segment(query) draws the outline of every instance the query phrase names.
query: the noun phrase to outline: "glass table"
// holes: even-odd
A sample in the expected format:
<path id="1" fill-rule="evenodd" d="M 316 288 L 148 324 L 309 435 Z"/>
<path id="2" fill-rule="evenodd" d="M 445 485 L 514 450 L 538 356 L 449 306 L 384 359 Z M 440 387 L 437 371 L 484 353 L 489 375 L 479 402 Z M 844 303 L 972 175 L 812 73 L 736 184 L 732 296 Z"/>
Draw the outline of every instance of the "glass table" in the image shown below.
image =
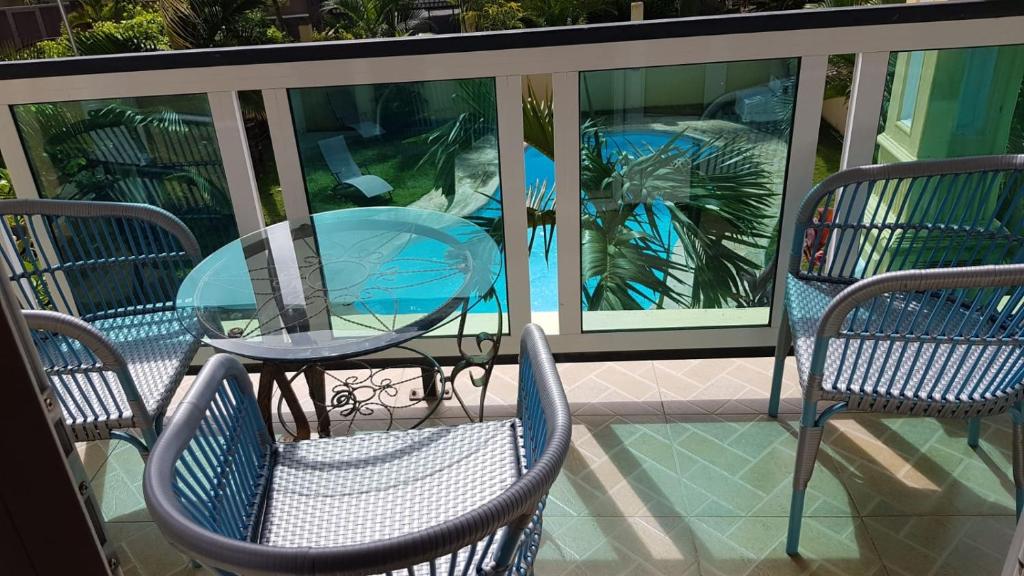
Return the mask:
<path id="1" fill-rule="evenodd" d="M 309 437 L 309 426 L 291 386 L 299 374 L 304 374 L 318 419 L 318 433 L 329 436 L 332 411 L 348 419 L 382 410 L 393 420 L 397 409 L 425 402 L 428 409 L 416 425 L 429 418 L 445 394 L 454 393 L 468 417 L 474 418 L 454 385 L 457 375 L 471 367 L 483 368 L 483 376 L 471 375 L 472 384 L 482 389 L 479 416 L 502 334 L 502 311 L 494 286 L 504 262 L 499 248 L 485 230 L 466 220 L 446 213 L 407 208 L 385 207 L 347 209 L 313 215 L 310 220 L 277 224 L 245 236 L 220 248 L 197 265 L 180 285 L 176 303 L 178 318 L 195 336 L 215 349 L 264 362 L 257 397 L 269 428 L 274 382 L 295 418 L 295 437 Z M 398 397 L 400 382 L 378 376 L 384 368 L 359 359 L 373 353 L 398 347 L 421 369 L 423 391 L 404 400 Z M 410 347 L 409 342 L 457 319 L 458 361 L 447 375 L 431 356 Z M 497 332 L 474 334 L 475 352 L 463 348 L 468 312 L 484 300 L 497 307 Z M 354 366 L 368 370 L 365 378 L 336 378 L 326 369 Z M 326 379 L 333 379 L 330 399 L 326 391 Z"/>

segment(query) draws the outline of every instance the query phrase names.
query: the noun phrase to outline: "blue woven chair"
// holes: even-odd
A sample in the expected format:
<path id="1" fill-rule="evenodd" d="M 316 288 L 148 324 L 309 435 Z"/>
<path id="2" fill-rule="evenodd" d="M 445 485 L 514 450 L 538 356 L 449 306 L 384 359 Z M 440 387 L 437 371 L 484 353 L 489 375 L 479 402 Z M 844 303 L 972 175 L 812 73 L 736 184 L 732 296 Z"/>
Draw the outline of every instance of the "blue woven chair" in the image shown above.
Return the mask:
<path id="1" fill-rule="evenodd" d="M 167 407 L 199 344 L 174 315 L 177 286 L 201 255 L 195 238 L 178 219 L 157 207 L 135 204 L 49 200 L 7 200 L 0 203 L 3 221 L 0 246 L 10 281 L 14 284 L 38 353 L 75 442 L 111 438 L 127 440 L 145 455 L 154 442 Z"/>
<path id="2" fill-rule="evenodd" d="M 1013 424 L 1013 457 L 1018 516 L 1024 501 L 1024 319 L 1024 206 L 1024 156 L 998 156 L 859 167 L 830 176 L 808 194 L 799 212 L 787 277 L 783 326 L 777 348 L 769 414 L 777 416 L 785 355 L 793 345 L 804 399 L 795 469 L 787 552 L 797 554 L 805 493 L 828 418 L 844 409 L 970 420 L 968 442 L 976 448 L 980 417 L 1011 412 Z M 818 412 L 821 401 L 834 403 Z"/>
<path id="3" fill-rule="evenodd" d="M 562 466 L 570 444 L 571 420 L 567 402 L 542 330 L 530 324 L 522 336 L 518 412 L 517 418 L 456 426 L 277 443 L 268 436 L 247 376 L 239 362 L 226 355 L 215 356 L 203 369 L 151 453 L 144 475 L 144 494 L 152 517 L 167 539 L 193 559 L 224 572 L 251 575 L 310 574 L 363 575 L 372 574 L 443 575 L 531 574 L 541 536 L 545 497 Z"/>

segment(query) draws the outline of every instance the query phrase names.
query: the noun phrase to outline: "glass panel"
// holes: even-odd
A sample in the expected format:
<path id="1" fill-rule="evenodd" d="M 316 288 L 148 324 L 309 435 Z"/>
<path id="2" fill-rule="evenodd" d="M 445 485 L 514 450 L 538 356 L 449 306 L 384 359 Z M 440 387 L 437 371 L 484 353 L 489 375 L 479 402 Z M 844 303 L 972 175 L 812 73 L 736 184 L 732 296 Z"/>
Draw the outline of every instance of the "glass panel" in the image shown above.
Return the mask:
<path id="1" fill-rule="evenodd" d="M 904 82 L 901 107 L 900 108 L 900 121 L 909 126 L 911 125 L 918 97 L 923 63 L 924 53 L 920 51 L 909 53 L 908 62 Z"/>
<path id="2" fill-rule="evenodd" d="M 524 139 L 527 146 L 524 151 L 527 219 L 528 225 L 527 238 L 529 253 L 530 285 L 532 321 L 540 325 L 549 334 L 559 333 L 558 316 L 558 262 L 555 213 L 555 173 L 552 92 L 550 75 L 535 75 L 523 78 Z"/>
<path id="3" fill-rule="evenodd" d="M 368 206 L 401 206 L 446 212 L 469 219 L 489 231 L 501 245 L 503 235 L 497 137 L 496 100 L 494 79 L 471 79 L 299 89 L 289 90 L 292 113 L 311 213 Z M 502 306 L 507 311 L 504 269 L 495 289 Z M 497 311 L 494 300 L 481 303 L 473 309 L 474 315 Z M 486 329 L 495 330 L 492 318 Z"/>
<path id="4" fill-rule="evenodd" d="M 239 91 L 238 96 L 243 116 L 251 160 L 258 188 L 265 224 L 270 225 L 286 220 L 285 208 L 265 108 L 261 90 Z"/>
<path id="5" fill-rule="evenodd" d="M 895 54 L 890 63 L 892 69 L 885 90 L 875 160 L 881 163 L 992 154 L 1024 153 L 1024 45 L 909 52 Z M 889 102 L 900 102 L 898 110 Z"/>
<path id="6" fill-rule="evenodd" d="M 768 324 L 778 241 L 778 227 L 790 137 L 798 61 L 794 59 L 772 60 L 587 72 L 580 77 L 581 136 L 581 249 L 583 327 L 584 331 L 760 325 Z"/>
<path id="7" fill-rule="evenodd" d="M 205 94 L 170 96 L 79 101 L 14 106 L 14 115 L 40 195 L 45 198 L 143 203 L 159 206 L 182 219 L 198 239 L 205 255 L 238 236 L 209 105 Z"/>
<path id="8" fill-rule="evenodd" d="M 822 110 L 822 118 L 819 128 L 813 182 L 817 184 L 840 169 L 844 136 L 848 112 L 848 104 L 853 77 L 856 55 L 852 53 L 829 55 Z"/>

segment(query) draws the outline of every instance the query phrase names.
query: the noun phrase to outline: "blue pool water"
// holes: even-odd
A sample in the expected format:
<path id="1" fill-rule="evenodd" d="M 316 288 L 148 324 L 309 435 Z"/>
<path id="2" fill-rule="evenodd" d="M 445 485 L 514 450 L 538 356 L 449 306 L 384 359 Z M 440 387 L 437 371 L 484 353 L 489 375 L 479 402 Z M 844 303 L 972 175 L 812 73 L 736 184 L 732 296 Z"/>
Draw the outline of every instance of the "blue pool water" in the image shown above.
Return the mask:
<path id="1" fill-rule="evenodd" d="M 539 312 L 558 311 L 557 251 L 557 234 L 552 232 L 551 249 L 547 259 L 544 254 L 545 231 L 541 228 L 537 233 L 529 258 L 531 299 L 532 309 Z M 606 135 L 608 154 L 620 149 L 629 152 L 636 150 L 644 153 L 649 148 L 657 148 L 668 142 L 675 134 L 660 132 L 623 132 Z M 553 187 L 555 178 L 554 162 L 532 147 L 527 147 L 525 151 L 525 180 L 527 187 L 546 181 L 549 188 Z M 673 246 L 675 238 L 670 225 L 668 209 L 657 203 L 653 210 L 664 245 Z M 483 216 L 496 216 L 500 210 L 499 202 L 493 199 L 475 214 Z M 687 149 L 697 146 L 692 138 L 682 137 L 676 141 L 676 148 Z M 495 311 L 494 304 L 482 303 L 478 311 Z M 502 286 L 507 282 L 504 268 L 495 285 Z M 654 297 L 649 291 L 637 288 L 638 294 L 649 297 Z M 501 298 L 503 307 L 507 311 L 506 299 L 503 294 Z M 642 211 L 638 211 L 638 217 L 642 220 L 647 218 Z M 593 206 L 583 206 L 587 210 L 592 212 Z M 591 281 L 589 289 L 597 282 Z"/>

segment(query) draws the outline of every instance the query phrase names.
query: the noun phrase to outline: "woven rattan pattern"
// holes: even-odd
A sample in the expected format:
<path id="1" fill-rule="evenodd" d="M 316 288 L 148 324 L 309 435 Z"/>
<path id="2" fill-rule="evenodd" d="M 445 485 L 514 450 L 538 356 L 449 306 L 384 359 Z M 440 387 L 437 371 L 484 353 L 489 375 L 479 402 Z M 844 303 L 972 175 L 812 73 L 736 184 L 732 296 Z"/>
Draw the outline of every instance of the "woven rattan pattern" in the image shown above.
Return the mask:
<path id="1" fill-rule="evenodd" d="M 907 342 L 894 339 L 854 339 L 847 347 L 844 338 L 832 338 L 827 351 L 822 384 L 825 399 L 845 399 L 851 396 L 870 396 L 911 401 L 918 404 L 911 411 L 927 411 L 930 403 L 954 403 L 942 409 L 944 415 L 972 415 L 979 412 L 977 406 L 968 413 L 958 414 L 956 403 L 1004 404 L 1008 399 L 983 393 L 989 384 L 1021 372 L 1023 359 L 1020 347 L 1011 345 L 989 346 L 959 344 Z M 937 337 L 936 329 L 948 316 L 954 320 L 947 324 L 955 329 L 971 330 L 986 320 L 947 303 L 933 298 L 919 314 L 915 303 L 912 309 L 905 306 L 906 301 L 899 297 L 887 296 L 884 303 L 874 303 L 873 324 L 879 324 L 879 318 L 885 316 L 885 325 L 864 326 L 860 320 L 853 328 L 858 332 L 927 334 Z M 805 281 L 790 275 L 787 279 L 787 300 L 794 340 L 794 347 L 801 384 L 806 384 L 811 362 L 818 323 L 829 302 L 845 288 L 845 284 Z M 971 374 L 973 381 L 967 387 L 950 378 L 961 372 L 945 368 L 961 364 L 980 367 Z M 887 410 L 906 411 L 907 406 L 894 403 Z M 890 306 L 888 314 L 880 314 L 884 306 Z M 844 331 L 851 328 L 848 318 L 843 327 Z M 940 319 L 927 326 L 932 317 Z M 885 406 L 876 403 L 875 410 Z"/>
<path id="2" fill-rule="evenodd" d="M 505 420 L 438 428 L 385 433 L 374 433 L 278 445 L 260 540 L 264 544 L 287 547 L 322 547 L 357 544 L 390 538 L 432 526 L 479 507 L 504 491 L 523 473 L 520 455 L 521 439 L 517 420 Z"/>
<path id="3" fill-rule="evenodd" d="M 96 321 L 92 324 L 105 334 L 121 353 L 129 365 L 129 369 L 143 402 L 150 414 L 162 414 L 170 401 L 176 388 L 194 355 L 199 343 L 183 326 L 173 311 L 128 316 Z"/>

